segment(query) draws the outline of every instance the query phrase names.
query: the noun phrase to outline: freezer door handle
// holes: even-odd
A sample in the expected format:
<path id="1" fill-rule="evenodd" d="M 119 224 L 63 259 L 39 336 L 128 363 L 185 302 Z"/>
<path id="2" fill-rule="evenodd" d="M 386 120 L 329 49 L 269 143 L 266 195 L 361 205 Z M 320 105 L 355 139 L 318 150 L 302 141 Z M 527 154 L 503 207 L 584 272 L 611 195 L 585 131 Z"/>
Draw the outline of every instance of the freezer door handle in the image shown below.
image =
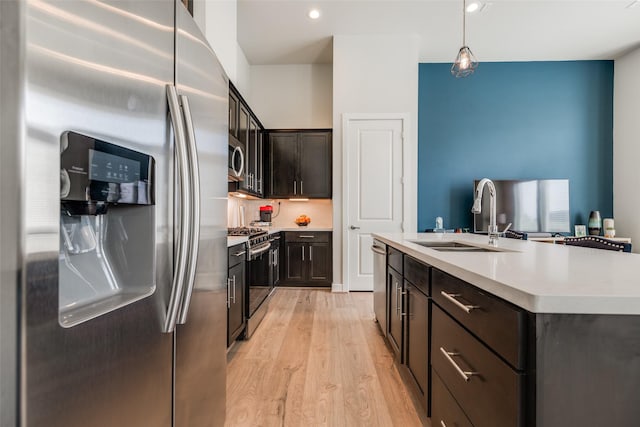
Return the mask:
<path id="1" fill-rule="evenodd" d="M 188 311 L 195 282 L 197 261 L 199 251 L 200 229 L 200 178 L 195 133 L 188 97 L 180 94 L 179 98 L 184 116 L 186 130 L 187 150 L 187 155 L 189 159 L 189 174 L 188 174 L 191 198 L 191 205 L 192 209 L 191 213 L 190 230 L 190 244 L 187 271 L 187 279 L 185 291 L 182 304 L 178 318 L 178 324 L 182 324 L 186 323 Z M 234 291 L 234 301 L 235 299 L 235 289 Z"/>
<path id="2" fill-rule="evenodd" d="M 189 245 L 191 212 L 191 199 L 188 175 L 188 163 L 184 123 L 182 117 L 176 89 L 173 85 L 166 85 L 169 110 L 174 131 L 175 148 L 179 181 L 179 216 L 180 220 L 178 230 L 175 265 L 171 291 L 163 332 L 170 333 L 174 331 L 185 284 Z"/>

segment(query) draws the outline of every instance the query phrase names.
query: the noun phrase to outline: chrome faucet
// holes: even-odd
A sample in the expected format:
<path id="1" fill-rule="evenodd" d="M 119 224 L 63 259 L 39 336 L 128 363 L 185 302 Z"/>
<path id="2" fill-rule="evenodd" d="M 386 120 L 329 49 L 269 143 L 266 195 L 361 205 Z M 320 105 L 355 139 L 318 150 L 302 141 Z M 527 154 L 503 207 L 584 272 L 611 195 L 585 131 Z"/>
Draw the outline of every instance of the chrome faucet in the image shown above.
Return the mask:
<path id="1" fill-rule="evenodd" d="M 489 245 L 497 246 L 499 234 L 496 219 L 496 191 L 494 183 L 490 179 L 484 178 L 478 183 L 476 190 L 476 196 L 471 211 L 475 214 L 481 214 L 482 205 L 482 196 L 485 185 L 487 185 L 489 189 L 490 199 L 490 223 L 488 229 Z"/>

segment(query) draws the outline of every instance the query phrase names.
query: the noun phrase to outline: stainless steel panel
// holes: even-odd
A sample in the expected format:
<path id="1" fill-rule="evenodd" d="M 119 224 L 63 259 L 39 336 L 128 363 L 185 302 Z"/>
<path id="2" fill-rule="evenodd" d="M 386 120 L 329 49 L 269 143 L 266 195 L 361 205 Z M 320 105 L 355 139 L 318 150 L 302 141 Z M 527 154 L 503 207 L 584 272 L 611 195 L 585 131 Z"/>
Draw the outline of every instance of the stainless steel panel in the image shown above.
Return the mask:
<path id="1" fill-rule="evenodd" d="M 260 306 L 254 311 L 250 318 L 247 318 L 246 333 L 246 338 L 249 339 L 253 334 L 266 315 L 268 311 L 270 301 L 273 295 L 273 290 L 267 296 Z"/>
<path id="2" fill-rule="evenodd" d="M 172 162 L 164 85 L 173 81 L 173 30 L 174 10 L 173 1 L 54 1 L 28 0 L 27 5 L 25 42 L 26 76 L 24 117 L 26 122 L 23 166 L 25 271 L 23 342 L 24 367 L 21 380 L 24 394 L 22 424 L 29 426 L 131 426 L 138 425 L 171 426 L 172 336 L 161 333 L 172 269 L 172 219 L 169 215 L 171 203 Z M 156 225 L 156 290 L 151 296 L 120 309 L 68 329 L 63 329 L 58 322 L 59 163 L 60 135 L 69 129 L 151 155 L 157 161 L 156 204 L 153 209 Z"/>
<path id="3" fill-rule="evenodd" d="M 18 404 L 19 354 L 18 316 L 20 312 L 18 308 L 18 297 L 21 293 L 19 278 L 21 274 L 20 265 L 21 243 L 19 238 L 22 225 L 20 218 L 20 207 L 24 196 L 20 190 L 22 170 L 20 159 L 21 155 L 22 127 L 23 84 L 22 63 L 24 19 L 23 11 L 25 4 L 19 1 L 0 1 L 0 101 L 0 190 L 0 266 L 0 426 L 12 426 L 18 424 Z"/>
<path id="4" fill-rule="evenodd" d="M 373 274 L 374 287 L 373 291 L 374 301 L 374 313 L 383 334 L 386 335 L 387 327 L 387 306 L 386 283 L 386 245 L 378 240 L 374 240 L 372 245 L 374 263 Z"/>
<path id="5" fill-rule="evenodd" d="M 182 427 L 216 426 L 224 424 L 225 413 L 226 361 L 226 293 L 227 257 L 226 234 L 227 192 L 226 180 L 228 161 L 228 81 L 212 50 L 188 13 L 181 3 L 177 2 L 176 8 L 177 38 L 176 84 L 179 94 L 188 96 L 194 124 L 201 183 L 200 192 L 201 209 L 199 250 L 197 257 L 195 284 L 186 323 L 176 327 L 175 392 L 175 426 Z"/>

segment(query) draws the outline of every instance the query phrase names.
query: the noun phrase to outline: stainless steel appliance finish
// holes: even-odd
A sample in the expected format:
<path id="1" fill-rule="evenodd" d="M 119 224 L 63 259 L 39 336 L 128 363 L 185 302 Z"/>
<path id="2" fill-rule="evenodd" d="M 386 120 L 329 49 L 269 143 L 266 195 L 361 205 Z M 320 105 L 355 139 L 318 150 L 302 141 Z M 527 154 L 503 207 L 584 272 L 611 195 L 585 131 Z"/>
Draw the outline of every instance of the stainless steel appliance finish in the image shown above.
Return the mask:
<path id="1" fill-rule="evenodd" d="M 247 280 L 245 296 L 246 301 L 245 311 L 247 318 L 246 337 L 250 338 L 268 311 L 268 303 L 274 289 L 273 271 L 274 255 L 270 248 L 274 240 L 274 236 L 269 235 L 267 231 L 263 229 L 255 227 L 237 227 L 228 229 L 228 235 L 244 235 L 249 236 L 247 243 L 248 256 L 247 259 Z"/>
<path id="2" fill-rule="evenodd" d="M 245 155 L 246 149 L 243 143 L 233 136 L 229 134 L 228 151 L 228 181 L 232 182 L 244 180 L 245 162 Z"/>
<path id="3" fill-rule="evenodd" d="M 1 235 L 1 383 L 2 390 L 1 425 L 64 427 L 159 426 L 204 426 L 225 424 L 225 362 L 226 193 L 224 176 L 227 159 L 227 80 L 201 35 L 195 31 L 180 1 L 98 1 L 29 0 L 0 2 L 0 110 Z M 137 208 L 149 212 L 155 225 L 150 237 L 154 283 L 150 295 L 80 323 L 63 327 L 59 322 L 60 186 L 60 140 L 69 130 L 152 156 L 155 160 L 155 205 L 142 208 L 121 206 L 116 210 L 123 218 Z M 189 233 L 188 250 L 192 252 L 183 270 L 186 291 L 193 285 L 193 296 L 175 292 L 176 332 L 164 333 L 173 282 L 180 231 Z M 184 125 L 186 153 L 190 159 L 187 174 L 175 165 L 173 136 L 180 124 Z M 179 123 L 169 121 L 166 86 L 175 84 L 181 105 Z M 194 197 L 188 205 L 196 212 L 174 209 L 185 191 Z M 198 194 L 195 157 L 200 165 L 199 181 L 203 183 Z M 138 262 L 136 255 L 124 260 L 134 269 Z M 197 200 L 201 205 L 199 222 L 197 217 Z M 189 117 L 194 125 L 190 136 Z"/>
<path id="4" fill-rule="evenodd" d="M 538 233 L 570 232 L 570 187 L 568 179 L 542 179 L 540 180 L 493 180 L 497 196 L 496 203 L 496 224 L 500 230 L 504 230 L 508 224 L 512 224 L 511 229 L 519 232 Z M 483 213 L 473 215 L 474 221 L 474 233 L 487 233 L 490 223 L 490 197 L 483 197 L 481 205 L 474 206 Z M 474 180 L 474 193 L 479 184 L 481 180 Z"/>
<path id="5" fill-rule="evenodd" d="M 386 336 L 387 326 L 386 281 L 386 245 L 378 240 L 374 240 L 371 249 L 373 253 L 374 261 L 373 275 L 374 287 L 374 313 L 383 334 Z"/>
<path id="6" fill-rule="evenodd" d="M 176 330 L 175 369 L 175 426 L 181 427 L 216 426 L 224 424 L 225 415 L 226 359 L 226 295 L 227 261 L 227 182 L 225 178 L 227 159 L 228 129 L 228 81 L 222 68 L 210 47 L 183 5 L 178 1 L 176 5 L 176 24 L 177 28 L 176 51 L 176 85 L 179 96 L 188 98 L 193 128 L 197 148 L 196 153 L 199 165 L 200 192 L 194 190 L 194 198 L 199 200 L 201 207 L 201 216 L 195 227 L 199 227 L 199 236 L 192 237 L 199 246 L 192 297 L 184 297 Z"/>

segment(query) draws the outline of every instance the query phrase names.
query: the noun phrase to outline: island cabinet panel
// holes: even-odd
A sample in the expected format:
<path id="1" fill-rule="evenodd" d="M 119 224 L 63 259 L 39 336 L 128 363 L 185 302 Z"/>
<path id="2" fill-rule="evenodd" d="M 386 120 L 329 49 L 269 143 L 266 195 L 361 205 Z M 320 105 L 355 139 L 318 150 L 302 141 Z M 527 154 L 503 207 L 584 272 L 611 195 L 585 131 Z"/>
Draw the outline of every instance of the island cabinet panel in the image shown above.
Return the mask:
<path id="1" fill-rule="evenodd" d="M 543 427 L 587 426 L 640 426 L 640 315 L 575 314 L 536 314 L 537 346 L 536 375 L 536 426 Z"/>
<path id="2" fill-rule="evenodd" d="M 466 282 L 434 268 L 432 274 L 432 293 L 434 302 L 446 311 L 466 328 L 495 351 L 513 367 L 521 370 L 527 368 L 527 312 L 506 301 L 485 292 Z"/>
<path id="3" fill-rule="evenodd" d="M 432 427 L 473 427 L 473 426 L 463 411 L 449 392 L 442 382 L 437 373 L 434 373 L 432 377 L 432 399 L 431 422 Z"/>
<path id="4" fill-rule="evenodd" d="M 388 268 L 387 282 L 388 308 L 388 326 L 387 335 L 389 343 L 397 359 L 402 362 L 402 344 L 403 318 L 402 314 L 403 310 L 403 302 L 402 293 L 404 292 L 403 285 L 403 279 L 401 274 L 392 268 Z"/>
<path id="5" fill-rule="evenodd" d="M 403 275 L 403 253 L 390 246 L 387 246 L 387 258 L 388 266 L 392 268 L 401 275 Z"/>
<path id="6" fill-rule="evenodd" d="M 405 305 L 406 309 L 405 324 L 405 364 L 413 379 L 418 386 L 419 400 L 426 412 L 428 412 L 429 380 L 429 324 L 430 304 L 428 296 L 405 279 Z"/>
<path id="7" fill-rule="evenodd" d="M 430 288 L 430 267 L 410 256 L 404 256 L 404 278 L 412 284 L 427 296 L 431 295 Z"/>
<path id="8" fill-rule="evenodd" d="M 499 357 L 442 310 L 434 305 L 432 310 L 433 322 L 432 349 L 432 367 L 475 427 L 518 427 L 525 426 L 524 414 L 522 410 L 525 398 L 524 375 L 514 370 Z"/>

